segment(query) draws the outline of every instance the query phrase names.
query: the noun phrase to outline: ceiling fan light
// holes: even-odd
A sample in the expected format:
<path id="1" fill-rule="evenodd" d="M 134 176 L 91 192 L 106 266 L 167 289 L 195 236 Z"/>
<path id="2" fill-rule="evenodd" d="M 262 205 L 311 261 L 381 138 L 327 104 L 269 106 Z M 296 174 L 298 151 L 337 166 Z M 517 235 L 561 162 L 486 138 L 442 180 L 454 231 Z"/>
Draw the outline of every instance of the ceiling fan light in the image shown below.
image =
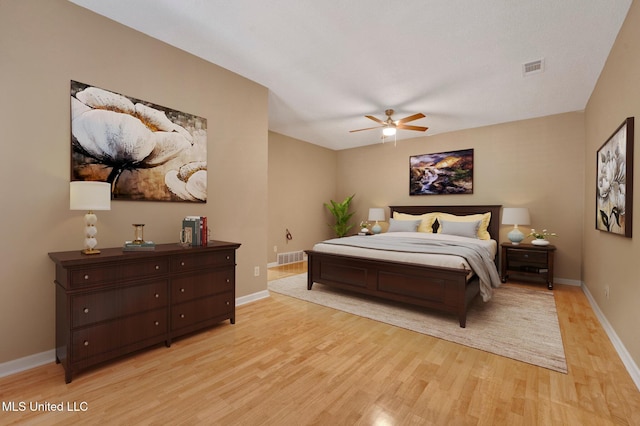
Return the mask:
<path id="1" fill-rule="evenodd" d="M 396 128 L 394 127 L 387 127 L 383 128 L 383 135 L 386 136 L 392 136 L 396 134 Z"/>

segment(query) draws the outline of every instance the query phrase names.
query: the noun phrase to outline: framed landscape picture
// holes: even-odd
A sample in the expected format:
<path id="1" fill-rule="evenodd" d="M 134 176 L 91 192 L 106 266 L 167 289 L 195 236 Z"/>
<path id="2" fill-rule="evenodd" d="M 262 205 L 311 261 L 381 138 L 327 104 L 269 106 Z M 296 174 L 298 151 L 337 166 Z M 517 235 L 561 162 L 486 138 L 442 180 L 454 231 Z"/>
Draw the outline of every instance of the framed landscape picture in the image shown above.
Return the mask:
<path id="1" fill-rule="evenodd" d="M 410 156 L 410 195 L 456 194 L 473 194 L 473 167 L 474 149 L 469 149 L 454 151 Z"/>
<path id="2" fill-rule="evenodd" d="M 71 181 L 91 180 L 111 183 L 112 199 L 128 200 L 206 202 L 207 198 L 207 122 L 204 118 L 130 97 L 75 81 L 71 81 Z"/>
<path id="3" fill-rule="evenodd" d="M 596 229 L 607 232 L 624 236 L 628 238 L 632 237 L 633 172 L 634 142 L 634 118 L 630 117 L 625 120 L 612 135 L 597 151 L 596 213 Z"/>

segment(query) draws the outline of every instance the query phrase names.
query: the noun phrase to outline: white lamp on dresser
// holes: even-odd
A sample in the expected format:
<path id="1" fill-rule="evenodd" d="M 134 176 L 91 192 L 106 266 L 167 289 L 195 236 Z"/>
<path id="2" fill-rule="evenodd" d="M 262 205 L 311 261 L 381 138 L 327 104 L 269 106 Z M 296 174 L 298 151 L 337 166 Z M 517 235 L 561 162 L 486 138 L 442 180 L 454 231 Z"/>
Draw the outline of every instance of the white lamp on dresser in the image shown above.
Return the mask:
<path id="1" fill-rule="evenodd" d="M 84 215 L 85 227 L 85 235 L 84 244 L 85 248 L 81 253 L 88 254 L 100 254 L 99 250 L 95 249 L 97 242 L 96 236 L 97 232 L 97 216 L 92 212 L 99 210 L 110 210 L 111 192 L 111 184 L 107 182 L 89 181 L 74 181 L 70 183 L 70 210 L 83 210 L 88 212 Z"/>

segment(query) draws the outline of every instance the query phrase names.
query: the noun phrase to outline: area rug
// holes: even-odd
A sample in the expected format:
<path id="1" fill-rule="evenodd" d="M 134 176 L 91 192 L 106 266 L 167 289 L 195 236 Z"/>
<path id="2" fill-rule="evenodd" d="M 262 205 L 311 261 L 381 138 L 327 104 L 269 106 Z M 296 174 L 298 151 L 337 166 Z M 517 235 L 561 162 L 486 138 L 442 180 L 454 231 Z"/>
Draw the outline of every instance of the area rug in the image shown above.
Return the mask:
<path id="1" fill-rule="evenodd" d="M 306 289 L 307 274 L 301 274 L 268 282 L 268 290 L 275 292 L 431 336 L 563 373 L 567 373 L 567 366 L 554 297 L 551 292 L 506 286 L 495 289 L 492 299 L 486 303 L 477 298 L 468 311 L 466 328 L 460 328 L 456 315 L 445 315 L 427 309 L 386 301 L 344 291 L 315 283 L 311 291 Z"/>

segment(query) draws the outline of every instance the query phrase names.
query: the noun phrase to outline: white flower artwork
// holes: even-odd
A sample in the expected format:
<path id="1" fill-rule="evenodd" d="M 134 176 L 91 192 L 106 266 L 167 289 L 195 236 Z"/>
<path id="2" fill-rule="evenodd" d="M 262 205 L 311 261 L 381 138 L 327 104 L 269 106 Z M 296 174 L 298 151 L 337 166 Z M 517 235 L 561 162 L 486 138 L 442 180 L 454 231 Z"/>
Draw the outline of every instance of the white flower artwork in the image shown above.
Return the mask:
<path id="1" fill-rule="evenodd" d="M 71 120 L 72 162 L 71 180 L 90 180 L 111 182 L 113 199 L 138 200 L 207 202 L 207 123 L 206 119 L 71 80 Z"/>
<path id="2" fill-rule="evenodd" d="M 633 181 L 633 145 L 634 123 L 633 117 L 627 119 L 601 147 L 597 153 L 597 178 L 596 201 L 596 229 L 622 235 L 631 238 L 631 220 L 632 196 L 631 185 Z"/>

